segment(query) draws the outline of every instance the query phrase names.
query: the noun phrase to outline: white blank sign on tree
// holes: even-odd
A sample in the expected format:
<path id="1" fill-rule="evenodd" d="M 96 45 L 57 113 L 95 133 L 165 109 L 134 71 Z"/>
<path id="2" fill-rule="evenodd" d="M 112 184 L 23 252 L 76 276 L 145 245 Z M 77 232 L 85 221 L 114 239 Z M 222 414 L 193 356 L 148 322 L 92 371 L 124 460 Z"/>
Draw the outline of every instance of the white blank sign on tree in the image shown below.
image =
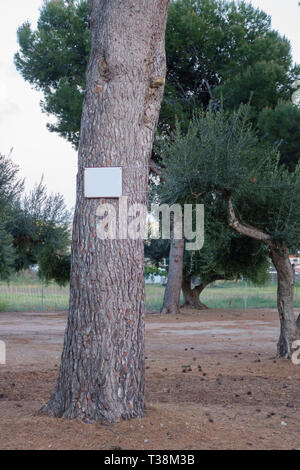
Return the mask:
<path id="1" fill-rule="evenodd" d="M 84 196 L 87 198 L 99 198 L 103 197 L 110 198 L 116 198 L 122 196 L 122 167 L 103 167 L 101 168 L 85 168 L 84 179 Z"/>

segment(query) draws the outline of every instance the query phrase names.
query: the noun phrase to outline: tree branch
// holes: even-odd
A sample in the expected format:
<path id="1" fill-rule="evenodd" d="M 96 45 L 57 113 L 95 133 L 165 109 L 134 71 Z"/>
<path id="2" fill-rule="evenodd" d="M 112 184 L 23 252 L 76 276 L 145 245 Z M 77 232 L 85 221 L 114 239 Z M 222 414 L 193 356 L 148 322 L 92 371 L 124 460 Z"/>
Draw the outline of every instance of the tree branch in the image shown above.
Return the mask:
<path id="1" fill-rule="evenodd" d="M 152 159 L 151 159 L 149 163 L 150 170 L 157 175 L 160 176 L 162 175 L 162 171 Z"/>
<path id="2" fill-rule="evenodd" d="M 224 275 L 218 274 L 216 274 L 212 276 L 211 277 L 210 283 L 213 282 L 220 280 L 224 280 L 224 281 L 226 280 L 226 276 Z"/>
<path id="3" fill-rule="evenodd" d="M 231 197 L 228 197 L 228 220 L 229 226 L 239 233 L 254 239 L 262 241 L 267 244 L 271 244 L 269 235 L 266 233 L 250 225 L 241 223 L 236 217 L 232 202 Z"/>

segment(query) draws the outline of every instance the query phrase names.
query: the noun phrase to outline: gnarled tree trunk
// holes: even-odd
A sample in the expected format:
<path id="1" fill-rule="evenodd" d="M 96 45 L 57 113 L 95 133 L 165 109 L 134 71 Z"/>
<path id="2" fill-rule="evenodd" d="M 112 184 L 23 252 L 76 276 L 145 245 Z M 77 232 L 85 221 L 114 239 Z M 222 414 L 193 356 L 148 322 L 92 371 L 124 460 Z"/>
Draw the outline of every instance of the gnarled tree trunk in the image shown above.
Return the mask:
<path id="1" fill-rule="evenodd" d="M 169 262 L 168 279 L 167 284 L 164 295 L 163 306 L 161 310 L 161 314 L 178 314 L 180 306 L 180 296 L 182 283 L 183 267 L 184 239 L 176 239 L 172 238 L 170 248 Z"/>
<path id="2" fill-rule="evenodd" d="M 292 343 L 300 337 L 299 331 L 294 312 L 294 278 L 295 274 L 289 258 L 288 251 L 285 247 L 281 247 L 271 246 L 270 250 L 271 258 L 276 269 L 278 286 L 277 291 L 277 303 L 280 321 L 280 335 L 277 347 L 277 352 L 278 356 L 283 357 L 290 358 L 292 353 Z"/>
<path id="3" fill-rule="evenodd" d="M 182 307 L 186 307 L 193 308 L 199 310 L 209 309 L 208 308 L 208 307 L 200 301 L 200 296 L 203 291 L 208 284 L 204 283 L 199 284 L 201 285 L 195 286 L 192 290 L 191 285 L 191 280 L 189 279 L 185 279 L 182 281 L 183 303 Z"/>
<path id="4" fill-rule="evenodd" d="M 300 340 L 300 319 L 296 321 L 294 313 L 294 270 L 289 259 L 288 249 L 284 245 L 278 246 L 270 240 L 268 234 L 250 225 L 241 223 L 236 217 L 231 198 L 225 194 L 228 200 L 228 205 L 229 225 L 239 233 L 261 241 L 269 247 L 270 255 L 277 272 L 278 283 L 277 292 L 277 303 L 280 322 L 280 335 L 277 347 L 277 352 L 278 356 L 283 357 L 290 358 L 292 354 L 292 344 L 296 339 Z"/>
<path id="5" fill-rule="evenodd" d="M 50 415 L 67 418 L 80 418 L 89 422 L 98 421 L 109 423 L 144 415 L 144 311 L 145 307 L 144 276 L 144 239 L 135 240 L 129 239 L 104 240 L 97 237 L 97 209 L 99 204 L 110 203 L 117 209 L 117 201 L 112 199 L 101 200 L 84 198 L 83 189 L 84 167 L 123 166 L 123 195 L 128 195 L 128 203 L 147 203 L 149 161 L 164 88 L 165 66 L 164 36 L 167 16 L 168 0 L 89 0 L 92 47 L 87 73 L 87 87 L 82 118 L 77 183 L 77 198 L 73 229 L 70 306 L 59 375 L 55 392 L 43 411 Z"/>

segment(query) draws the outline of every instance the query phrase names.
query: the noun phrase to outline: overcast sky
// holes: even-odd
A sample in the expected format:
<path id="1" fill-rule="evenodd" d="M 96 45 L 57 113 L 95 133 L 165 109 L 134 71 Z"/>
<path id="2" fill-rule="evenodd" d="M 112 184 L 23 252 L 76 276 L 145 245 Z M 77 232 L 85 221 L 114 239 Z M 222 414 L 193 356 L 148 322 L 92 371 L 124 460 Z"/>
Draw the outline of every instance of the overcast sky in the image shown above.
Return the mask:
<path id="1" fill-rule="evenodd" d="M 0 37 L 1 52 L 0 57 L 0 152 L 7 155 L 13 146 L 12 160 L 20 166 L 20 174 L 25 178 L 27 190 L 31 188 L 44 174 L 44 180 L 47 185 L 49 192 L 59 192 L 63 194 L 69 207 L 74 206 L 75 196 L 76 154 L 71 145 L 57 135 L 49 132 L 46 127 L 49 117 L 42 113 L 39 105 L 42 95 L 30 87 L 16 71 L 13 62 L 13 55 L 17 51 L 16 32 L 18 26 L 28 19 L 34 25 L 38 17 L 42 0 L 0 0 L 0 16 L 1 20 Z M 273 27 L 286 36 L 292 43 L 294 61 L 300 63 L 300 37 L 299 33 L 300 21 L 300 8 L 297 0 L 250 0 L 253 5 L 261 8 L 271 15 Z"/>

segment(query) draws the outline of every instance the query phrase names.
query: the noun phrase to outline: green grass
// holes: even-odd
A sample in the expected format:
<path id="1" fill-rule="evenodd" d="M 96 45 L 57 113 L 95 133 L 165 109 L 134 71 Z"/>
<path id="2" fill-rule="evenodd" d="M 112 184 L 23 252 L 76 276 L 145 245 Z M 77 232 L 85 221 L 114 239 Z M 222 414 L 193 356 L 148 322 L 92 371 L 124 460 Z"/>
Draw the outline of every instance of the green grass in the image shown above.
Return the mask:
<path id="1" fill-rule="evenodd" d="M 44 286 L 44 293 L 42 301 L 42 285 L 39 279 L 35 276 L 26 274 L 13 277 L 9 285 L 3 281 L 0 282 L 0 311 L 59 311 L 68 309 L 69 293 L 69 287 L 61 288 L 54 283 Z M 245 284 L 242 282 L 237 283 L 231 282 L 217 283 L 211 287 L 206 288 L 200 299 L 211 308 L 234 308 L 239 309 L 244 308 Z M 276 295 L 277 288 L 276 283 L 270 283 L 265 286 L 260 288 L 250 285 L 247 286 L 247 308 L 276 308 Z M 159 311 L 162 305 L 164 292 L 164 287 L 157 285 L 146 284 L 146 307 L 148 311 Z M 298 281 L 295 287 L 295 307 L 300 309 L 300 282 Z"/>
<path id="2" fill-rule="evenodd" d="M 8 311 L 9 308 L 8 304 L 3 301 L 0 301 L 0 312 L 4 312 Z"/>
<path id="3" fill-rule="evenodd" d="M 69 287 L 62 288 L 54 283 L 42 287 L 42 284 L 35 274 L 27 273 L 25 274 L 17 275 L 13 276 L 9 283 L 2 281 L 0 283 L 0 310 L 2 303 L 6 305 L 6 311 L 58 311 L 67 309 L 69 300 Z"/>
<path id="4" fill-rule="evenodd" d="M 225 282 L 223 283 L 214 285 L 205 289 L 201 297 L 201 301 L 211 308 L 234 308 L 239 309 L 244 308 L 245 284 L 242 282 L 237 283 L 233 282 Z M 270 283 L 262 287 L 258 287 L 251 285 L 247 285 L 247 308 L 277 308 L 277 287 L 276 283 Z M 163 287 L 155 285 L 146 285 L 146 304 L 148 310 L 159 310 L 162 304 L 164 291 Z M 295 307 L 300 309 L 300 282 L 297 282 L 295 288 Z"/>
<path id="5" fill-rule="evenodd" d="M 236 283 L 232 282 L 225 282 L 209 287 L 203 292 L 201 299 L 202 301 L 212 308 L 244 308 L 245 288 L 245 282 L 240 282 Z M 247 308 L 277 308 L 277 283 L 271 282 L 262 287 L 253 286 L 251 284 L 247 286 Z M 295 286 L 295 300 L 294 304 L 296 308 L 300 306 L 300 282 L 298 281 Z"/>
<path id="6" fill-rule="evenodd" d="M 57 286 L 47 287 L 44 288 L 44 296 L 42 299 L 41 287 L 17 286 L 11 286 L 7 288 L 0 287 L 0 310 L 2 303 L 6 305 L 6 311 L 56 311 L 68 309 L 69 293 L 69 288 L 61 288 Z"/>

